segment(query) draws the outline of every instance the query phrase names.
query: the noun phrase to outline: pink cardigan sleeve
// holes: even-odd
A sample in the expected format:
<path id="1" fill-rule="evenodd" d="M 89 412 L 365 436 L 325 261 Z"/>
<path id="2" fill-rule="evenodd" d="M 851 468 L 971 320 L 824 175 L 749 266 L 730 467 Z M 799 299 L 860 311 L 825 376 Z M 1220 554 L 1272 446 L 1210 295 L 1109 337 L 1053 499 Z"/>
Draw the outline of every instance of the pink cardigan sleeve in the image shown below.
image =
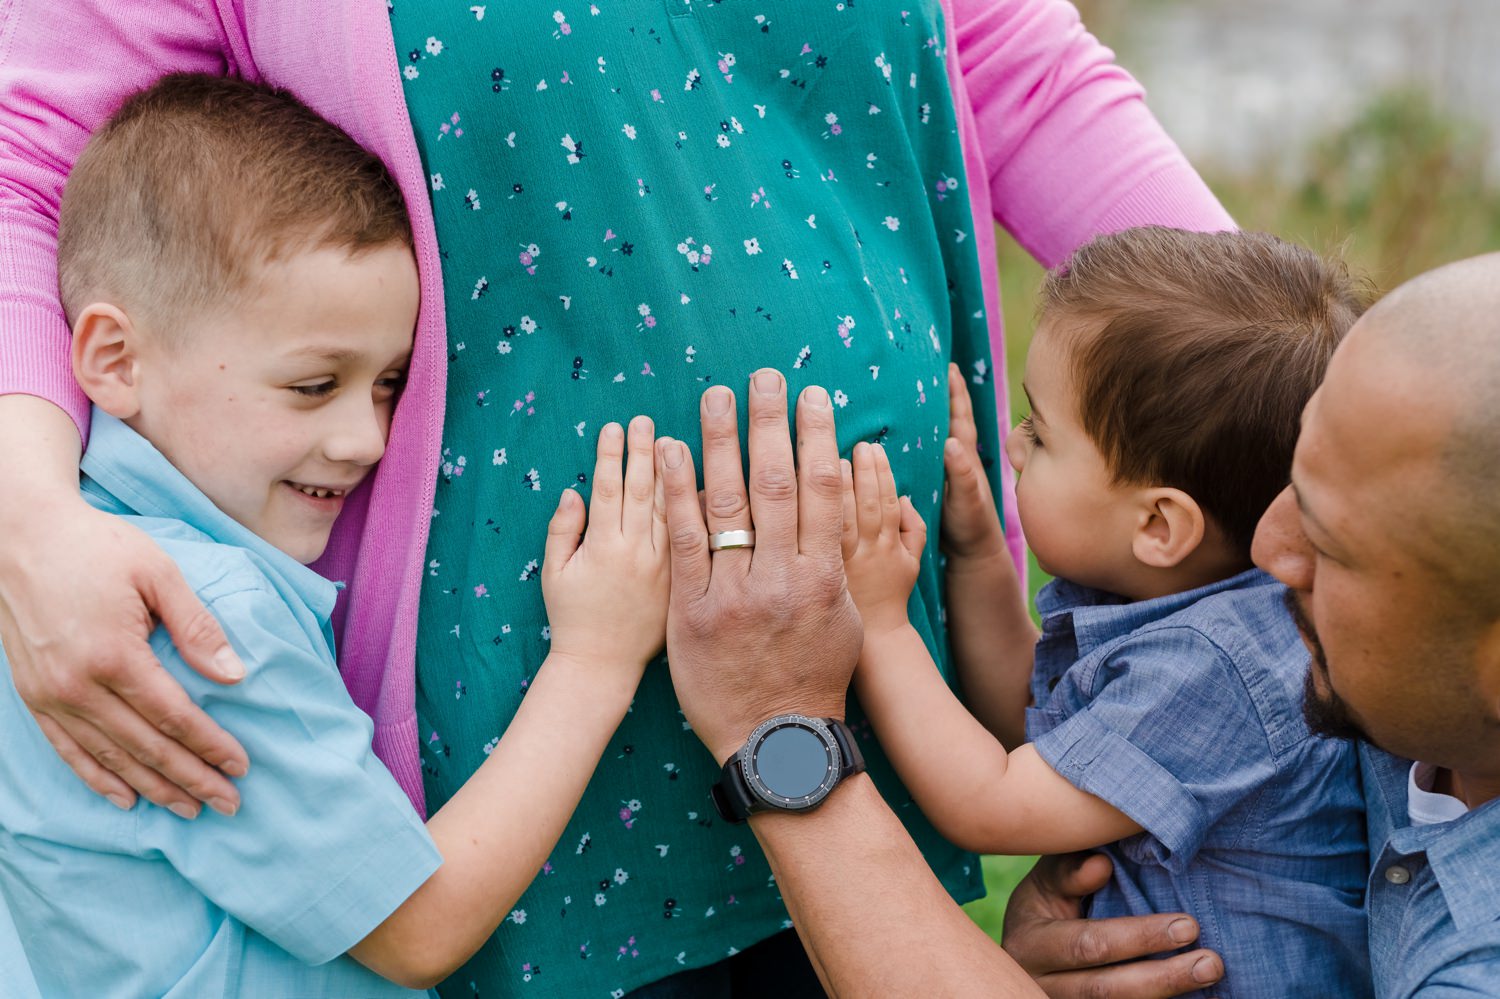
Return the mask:
<path id="1" fill-rule="evenodd" d="M 955 36 L 964 84 L 975 118 L 994 217 L 1044 265 L 1053 267 L 1094 234 L 1141 224 L 1161 224 L 1201 230 L 1234 229 L 1234 223 L 1146 107 L 1143 88 L 1113 61 L 1115 55 L 1084 30 L 1075 8 L 1064 0 L 954 0 Z"/>
<path id="2" fill-rule="evenodd" d="M 151 2 L 14 0 L 0 7 L 0 394 L 22 393 L 43 397 L 67 411 L 86 438 L 88 402 L 72 377 L 69 355 L 70 335 L 58 297 L 56 259 L 58 209 L 66 176 L 92 130 L 111 114 L 126 94 L 149 84 L 168 71 L 186 70 L 224 73 L 232 67 L 217 17 L 190 0 L 155 0 Z"/>

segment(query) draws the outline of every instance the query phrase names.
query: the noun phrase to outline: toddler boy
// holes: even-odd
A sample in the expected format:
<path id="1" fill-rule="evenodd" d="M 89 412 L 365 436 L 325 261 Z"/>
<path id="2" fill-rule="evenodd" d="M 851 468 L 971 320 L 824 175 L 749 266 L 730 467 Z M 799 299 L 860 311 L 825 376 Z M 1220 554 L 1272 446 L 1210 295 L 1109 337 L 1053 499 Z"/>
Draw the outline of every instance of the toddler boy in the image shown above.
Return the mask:
<path id="1" fill-rule="evenodd" d="M 849 586 L 865 622 L 865 642 L 854 684 L 880 738 L 923 811 L 955 842 L 976 852 L 1022 854 L 1105 848 L 1116 876 L 1090 903 L 1093 917 L 1186 910 L 1201 923 L 1200 944 L 1223 954 L 1227 974 L 1216 996 L 1363 995 L 1370 993 L 1361 902 L 1367 859 L 1356 758 L 1349 743 L 1312 737 L 1300 711 L 1309 658 L 1283 605 L 1285 589 L 1251 565 L 1250 544 L 1258 518 L 1287 481 L 1301 413 L 1337 344 L 1364 307 L 1344 268 L 1268 235 L 1142 228 L 1098 238 L 1049 277 L 1023 383 L 1032 411 L 1006 439 L 1024 531 L 1040 565 L 1055 577 L 1036 600 L 1044 628 L 1037 643 L 978 457 L 966 388 L 956 370 L 949 372 L 952 425 L 944 453 L 950 480 L 943 521 L 954 659 L 973 717 L 951 695 L 904 613 L 926 537 L 919 517 L 897 493 L 882 449 L 859 444 L 847 476 L 845 542 Z"/>

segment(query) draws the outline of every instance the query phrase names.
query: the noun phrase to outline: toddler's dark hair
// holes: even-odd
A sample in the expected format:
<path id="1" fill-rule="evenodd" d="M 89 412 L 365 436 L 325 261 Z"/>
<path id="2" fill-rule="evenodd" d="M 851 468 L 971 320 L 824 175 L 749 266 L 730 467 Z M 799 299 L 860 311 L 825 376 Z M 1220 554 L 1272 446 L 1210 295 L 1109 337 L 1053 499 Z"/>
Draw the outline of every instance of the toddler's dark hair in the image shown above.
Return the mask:
<path id="1" fill-rule="evenodd" d="M 1257 521 L 1288 480 L 1302 410 L 1321 381 L 1336 346 L 1368 305 L 1366 289 L 1351 277 L 1345 264 L 1261 232 L 1204 233 L 1146 226 L 1096 238 L 1048 276 L 1041 295 L 1041 317 L 1066 336 L 1082 426 L 1102 453 L 1117 483 L 1160 483 L 1190 494 L 1247 558 Z"/>

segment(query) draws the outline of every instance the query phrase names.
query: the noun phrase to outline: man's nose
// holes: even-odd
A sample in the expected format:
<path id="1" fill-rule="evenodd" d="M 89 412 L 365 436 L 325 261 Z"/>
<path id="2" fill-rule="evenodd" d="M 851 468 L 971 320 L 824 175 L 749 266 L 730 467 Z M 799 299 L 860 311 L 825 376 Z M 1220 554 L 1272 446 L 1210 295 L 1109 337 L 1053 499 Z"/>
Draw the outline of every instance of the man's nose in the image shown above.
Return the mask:
<path id="1" fill-rule="evenodd" d="M 1307 591 L 1312 589 L 1314 570 L 1314 552 L 1301 526 L 1301 515 L 1292 490 L 1289 486 L 1278 494 L 1259 521 L 1252 543 L 1252 558 L 1255 564 L 1292 589 Z"/>

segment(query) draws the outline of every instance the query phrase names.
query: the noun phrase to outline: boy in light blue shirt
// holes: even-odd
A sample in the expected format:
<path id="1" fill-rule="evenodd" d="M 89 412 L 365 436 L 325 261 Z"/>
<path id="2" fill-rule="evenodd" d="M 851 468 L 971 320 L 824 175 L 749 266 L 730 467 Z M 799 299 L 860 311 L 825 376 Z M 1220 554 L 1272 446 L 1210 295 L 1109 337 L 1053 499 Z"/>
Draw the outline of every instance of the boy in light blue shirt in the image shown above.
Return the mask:
<path id="1" fill-rule="evenodd" d="M 144 531 L 173 559 L 248 668 L 241 683 L 219 686 L 190 669 L 160 627 L 150 637 L 154 653 L 197 703 L 244 744 L 251 760 L 238 815 L 206 813 L 195 822 L 143 801 L 123 811 L 83 786 L 50 747 L 3 670 L 0 707 L 0 993 L 30 997 L 411 996 L 448 975 L 494 931 L 555 840 L 635 685 L 663 638 L 667 585 L 665 533 L 649 497 L 633 518 L 598 506 L 585 539 L 583 501 L 566 492 L 548 533 L 543 581 L 555 640 L 514 729 L 579 721 L 554 754 L 568 774 L 555 807 L 520 817 L 495 807 L 523 769 L 502 738 L 493 757 L 426 827 L 371 750 L 372 722 L 352 703 L 339 678 L 330 623 L 337 586 L 305 567 L 322 553 L 339 510 L 380 458 L 412 342 L 420 292 L 401 192 L 378 159 L 284 91 L 234 80 L 180 73 L 131 98 L 92 140 L 71 175 L 63 203 L 59 255 L 63 302 L 73 327 L 74 374 L 96 405 L 81 486 L 89 503 Z M 624 431 L 613 423 L 602 431 L 595 482 L 615 480 L 613 495 L 652 496 L 652 462 L 630 462 L 635 491 L 621 488 Z M 633 422 L 631 452 L 650 454 L 650 421 Z M 631 607 L 629 617 L 590 614 L 595 603 Z"/>
<path id="2" fill-rule="evenodd" d="M 944 447 L 949 479 L 943 526 L 953 655 L 972 715 L 950 694 L 904 614 L 926 535 L 909 502 L 899 500 L 882 450 L 862 444 L 854 454 L 846 500 L 845 563 L 866 636 L 854 683 L 877 733 L 924 813 L 955 842 L 976 852 L 1023 854 L 1105 849 L 1116 875 L 1091 901 L 1092 917 L 1187 911 L 1199 921 L 1201 945 L 1222 953 L 1226 975 L 1211 991 L 1219 997 L 1365 996 L 1370 987 L 1362 898 L 1366 863 L 1362 802 L 1354 747 L 1311 734 L 1300 710 L 1309 657 L 1283 604 L 1286 589 L 1250 564 L 1255 523 L 1288 479 L 1300 416 L 1338 342 L 1363 309 L 1345 269 L 1268 235 L 1143 228 L 1099 237 L 1049 277 L 1023 383 L 1032 411 L 1006 440 L 1023 529 L 1040 565 L 1056 577 L 1036 598 L 1043 629 L 1038 642 L 980 465 L 966 385 L 955 370 L 950 378 L 951 436 Z"/>

